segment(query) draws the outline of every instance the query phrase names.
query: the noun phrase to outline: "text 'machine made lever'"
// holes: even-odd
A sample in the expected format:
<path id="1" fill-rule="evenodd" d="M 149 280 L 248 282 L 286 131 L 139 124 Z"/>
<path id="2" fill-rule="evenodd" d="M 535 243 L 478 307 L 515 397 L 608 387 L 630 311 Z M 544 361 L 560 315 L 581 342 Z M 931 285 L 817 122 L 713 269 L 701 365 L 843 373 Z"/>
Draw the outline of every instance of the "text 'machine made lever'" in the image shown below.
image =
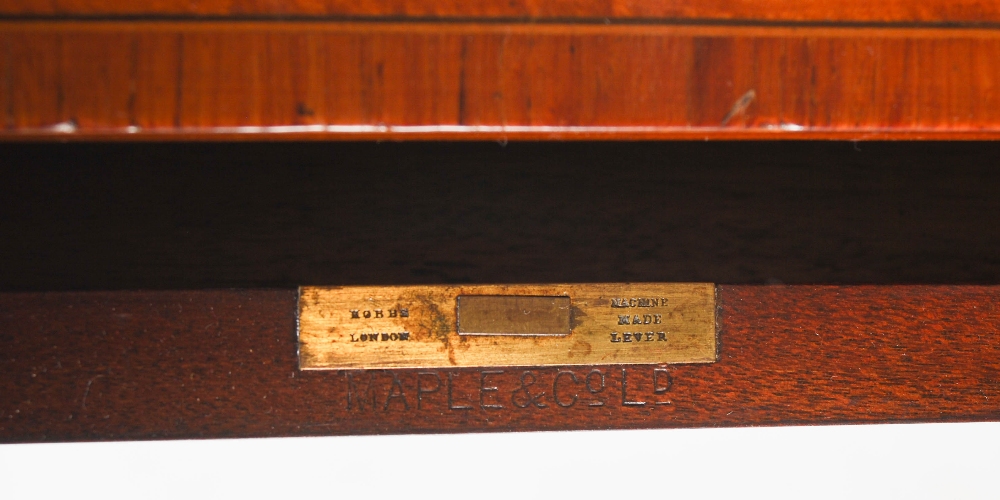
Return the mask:
<path id="1" fill-rule="evenodd" d="M 558 284 L 542 285 L 387 286 L 377 287 L 301 287 L 299 303 L 300 368 L 305 369 L 338 369 L 627 364 L 704 363 L 716 360 L 715 287 L 711 284 Z"/>

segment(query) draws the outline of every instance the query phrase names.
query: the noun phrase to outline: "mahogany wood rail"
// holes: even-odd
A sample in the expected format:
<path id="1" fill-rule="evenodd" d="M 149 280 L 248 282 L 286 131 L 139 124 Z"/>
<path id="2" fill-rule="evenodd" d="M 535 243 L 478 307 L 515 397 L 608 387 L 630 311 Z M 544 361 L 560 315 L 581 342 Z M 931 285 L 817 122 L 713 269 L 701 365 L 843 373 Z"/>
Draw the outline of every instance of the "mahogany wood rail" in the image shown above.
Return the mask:
<path id="1" fill-rule="evenodd" d="M 1000 29 L 949 27 L 744 26 L 740 25 L 464 22 L 234 21 L 22 21 L 0 21 L 0 112 L 3 116 L 0 140 L 321 139 L 807 139 L 990 139 L 1000 135 Z"/>
<path id="2" fill-rule="evenodd" d="M 637 428 L 839 423 L 994 420 L 1000 415 L 1000 288 L 947 286 L 832 286 L 718 286 L 720 357 L 718 363 L 662 366 L 395 370 L 310 372 L 298 370 L 295 329 L 296 293 L 292 290 L 179 291 L 0 294 L 0 441 L 7 442 L 574 429 Z"/>
<path id="3" fill-rule="evenodd" d="M 360 0 L 300 0 L 277 2 L 266 0 L 206 0 L 195 2 L 188 0 L 49 0 L 9 0 L 0 6 L 0 15 L 50 17 L 56 16 L 97 17 L 225 17 L 229 18 L 292 17 L 322 18 L 336 17 L 357 18 L 374 17 L 424 19 L 456 18 L 543 19 L 616 19 L 707 21 L 763 21 L 804 22 L 978 24 L 1000 22 L 1000 8 L 995 3 L 983 0 L 885 0 L 877 2 L 858 0 L 820 0 L 805 2 L 793 0 L 676 0 L 668 2 L 652 2 L 640 0 L 522 0 L 499 2 L 484 0 Z"/>

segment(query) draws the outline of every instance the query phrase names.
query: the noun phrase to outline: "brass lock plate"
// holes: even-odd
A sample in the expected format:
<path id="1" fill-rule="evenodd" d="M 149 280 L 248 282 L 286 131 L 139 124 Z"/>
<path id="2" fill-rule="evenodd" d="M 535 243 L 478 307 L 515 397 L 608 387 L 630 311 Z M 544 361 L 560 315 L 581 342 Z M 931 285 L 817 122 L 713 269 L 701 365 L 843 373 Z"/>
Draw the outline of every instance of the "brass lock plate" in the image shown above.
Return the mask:
<path id="1" fill-rule="evenodd" d="M 710 284 L 548 284 L 540 285 L 374 286 L 352 287 L 301 287 L 299 297 L 299 361 L 301 369 L 342 369 L 636 364 L 703 363 L 716 361 L 715 286 Z"/>

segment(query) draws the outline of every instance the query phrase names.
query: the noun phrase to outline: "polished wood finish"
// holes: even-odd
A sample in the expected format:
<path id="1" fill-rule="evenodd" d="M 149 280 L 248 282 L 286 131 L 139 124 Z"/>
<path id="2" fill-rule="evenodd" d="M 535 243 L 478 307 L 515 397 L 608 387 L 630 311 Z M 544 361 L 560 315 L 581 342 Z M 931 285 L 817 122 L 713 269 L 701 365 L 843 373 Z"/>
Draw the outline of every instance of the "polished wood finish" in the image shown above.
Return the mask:
<path id="1" fill-rule="evenodd" d="M 737 20 L 803 22 L 884 22 L 963 23 L 976 24 L 1000 21 L 1000 7 L 987 0 L 883 0 L 876 2 L 857 0 L 672 0 L 668 2 L 639 0 L 519 0 L 499 2 L 484 0 L 297 0 L 276 2 L 269 0 L 83 0 L 9 0 L 0 5 L 0 15 L 15 16 L 223 16 L 232 18 L 275 17 L 373 17 L 438 19 L 442 18 L 613 19 L 699 20 L 704 21 Z"/>
<path id="2" fill-rule="evenodd" d="M 0 144 L 0 262 L 0 395 L 0 439 L 4 442 L 556 429 L 988 420 L 1000 418 L 999 226 L 994 222 L 1000 207 L 1000 149 L 996 143 L 608 143 L 553 144 L 316 143 L 234 144 Z M 718 280 L 720 347 L 716 364 L 627 367 L 611 365 L 524 370 L 299 371 L 296 349 L 296 284 L 527 282 L 616 279 L 623 281 Z M 210 290 L 237 286 L 274 287 L 254 290 Z M 812 283 L 867 283 L 871 285 L 816 286 Z"/>
<path id="3" fill-rule="evenodd" d="M 967 286 L 720 286 L 718 290 L 721 350 L 718 363 L 633 367 L 606 365 L 588 367 L 345 371 L 300 371 L 297 366 L 295 334 L 295 291 L 108 292 L 0 294 L 0 441 L 4 442 L 531 430 L 992 420 L 1000 414 L 1000 288 Z"/>
<path id="4" fill-rule="evenodd" d="M 5 126 L 0 134 L 4 140 L 145 139 L 607 139 L 944 138 L 1000 138 L 1000 31 L 987 29 L 864 28 L 545 24 L 299 22 L 237 23 L 199 22 L 0 22 L 0 67 L 4 76 L 0 94 Z"/>
<path id="5" fill-rule="evenodd" d="M 204 159 L 185 167 L 147 144 L 128 169 L 162 160 L 168 169 L 105 177 L 107 170 L 59 172 L 78 163 L 68 154 L 33 171 L 46 152 L 6 149 L 1 259 L 3 287 L 14 290 L 275 285 L 271 290 L 0 292 L 0 442 L 843 423 L 988 420 L 1000 417 L 1000 350 L 995 225 L 991 146 L 978 143 L 958 166 L 953 155 L 915 150 L 837 175 L 804 180 L 788 171 L 787 158 L 808 158 L 810 168 L 830 159 L 787 154 L 783 176 L 738 178 L 754 157 L 732 153 L 701 163 L 655 150 L 649 157 L 605 150 L 604 162 L 584 154 L 506 163 L 493 157 L 475 169 L 471 158 L 438 151 L 431 166 L 461 165 L 455 172 L 429 170 L 416 158 L 382 153 L 337 157 L 334 175 L 322 171 L 334 158 L 244 182 L 254 170 L 217 171 L 216 185 L 199 186 Z M 993 139 L 1000 138 L 1000 7 L 974 0 L 914 2 L 685 0 L 663 3 L 624 0 L 497 3 L 411 0 L 347 2 L 237 0 L 122 2 L 16 0 L 0 6 L 0 140 L 491 139 L 506 145 L 508 139 Z M 294 285 L 567 278 L 662 280 L 680 276 L 730 283 L 717 289 L 718 362 L 707 364 L 302 371 L 299 366 Z M 884 286 L 746 285 L 764 282 L 880 281 Z M 903 286 L 898 281 L 979 282 L 989 286 Z M 304 144 L 299 152 L 272 157 L 299 165 L 310 159 Z M 772 165 L 781 152 L 757 152 L 756 165 Z M 488 181 L 499 181 L 515 198 L 489 191 Z M 308 187 L 302 198 L 286 196 L 295 182 Z M 586 178 L 587 163 L 611 174 Z M 475 178 L 472 190 L 454 187 Z"/>

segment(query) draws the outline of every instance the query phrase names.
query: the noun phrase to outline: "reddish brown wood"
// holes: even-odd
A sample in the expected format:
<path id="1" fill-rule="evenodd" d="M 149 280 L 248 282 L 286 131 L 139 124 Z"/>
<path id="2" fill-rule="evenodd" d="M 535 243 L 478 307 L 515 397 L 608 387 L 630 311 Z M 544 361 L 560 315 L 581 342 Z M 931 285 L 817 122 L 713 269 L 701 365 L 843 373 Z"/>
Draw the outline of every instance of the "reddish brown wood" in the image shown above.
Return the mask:
<path id="1" fill-rule="evenodd" d="M 294 291 L 108 292 L 0 295 L 0 441 L 6 442 L 72 440 L 315 435 L 331 434 L 814 424 L 818 423 L 991 420 L 1000 417 L 1000 288 L 964 286 L 720 286 L 719 293 L 720 360 L 712 365 L 671 365 L 655 382 L 669 390 L 653 393 L 653 367 L 627 367 L 627 386 L 623 399 L 621 366 L 592 367 L 605 375 L 606 388 L 595 396 L 587 390 L 585 378 L 592 368 L 545 369 L 506 368 L 501 375 L 475 370 L 415 370 L 356 372 L 299 372 L 296 367 Z M 374 405 L 362 392 L 372 379 Z M 599 389 L 600 374 L 591 375 L 592 388 Z M 348 386 L 352 380 L 356 389 L 348 403 Z"/>
<path id="2" fill-rule="evenodd" d="M 0 87 L 0 102 L 6 115 L 2 139 L 305 139 L 565 139 L 710 138 L 727 139 L 824 138 L 859 139 L 900 138 L 1000 138 L 1000 32 L 993 30 L 896 28 L 772 28 L 640 25 L 623 26 L 581 25 L 405 23 L 197 23 L 0 22 L 4 85 Z"/>
<path id="3" fill-rule="evenodd" d="M 360 17 L 460 18 L 481 17 L 550 19 L 555 18 L 729 20 L 840 22 L 892 22 L 979 23 L 1000 21 L 1000 8 L 993 2 L 982 0 L 884 0 L 876 2 L 857 0 L 673 0 L 666 2 L 639 0 L 522 0 L 498 2 L 494 1 L 430 0 L 298 0 L 277 2 L 269 0 L 143 0 L 9 0 L 0 5 L 0 15 L 69 16 L 212 16 L 245 17 L 261 16 Z"/>

